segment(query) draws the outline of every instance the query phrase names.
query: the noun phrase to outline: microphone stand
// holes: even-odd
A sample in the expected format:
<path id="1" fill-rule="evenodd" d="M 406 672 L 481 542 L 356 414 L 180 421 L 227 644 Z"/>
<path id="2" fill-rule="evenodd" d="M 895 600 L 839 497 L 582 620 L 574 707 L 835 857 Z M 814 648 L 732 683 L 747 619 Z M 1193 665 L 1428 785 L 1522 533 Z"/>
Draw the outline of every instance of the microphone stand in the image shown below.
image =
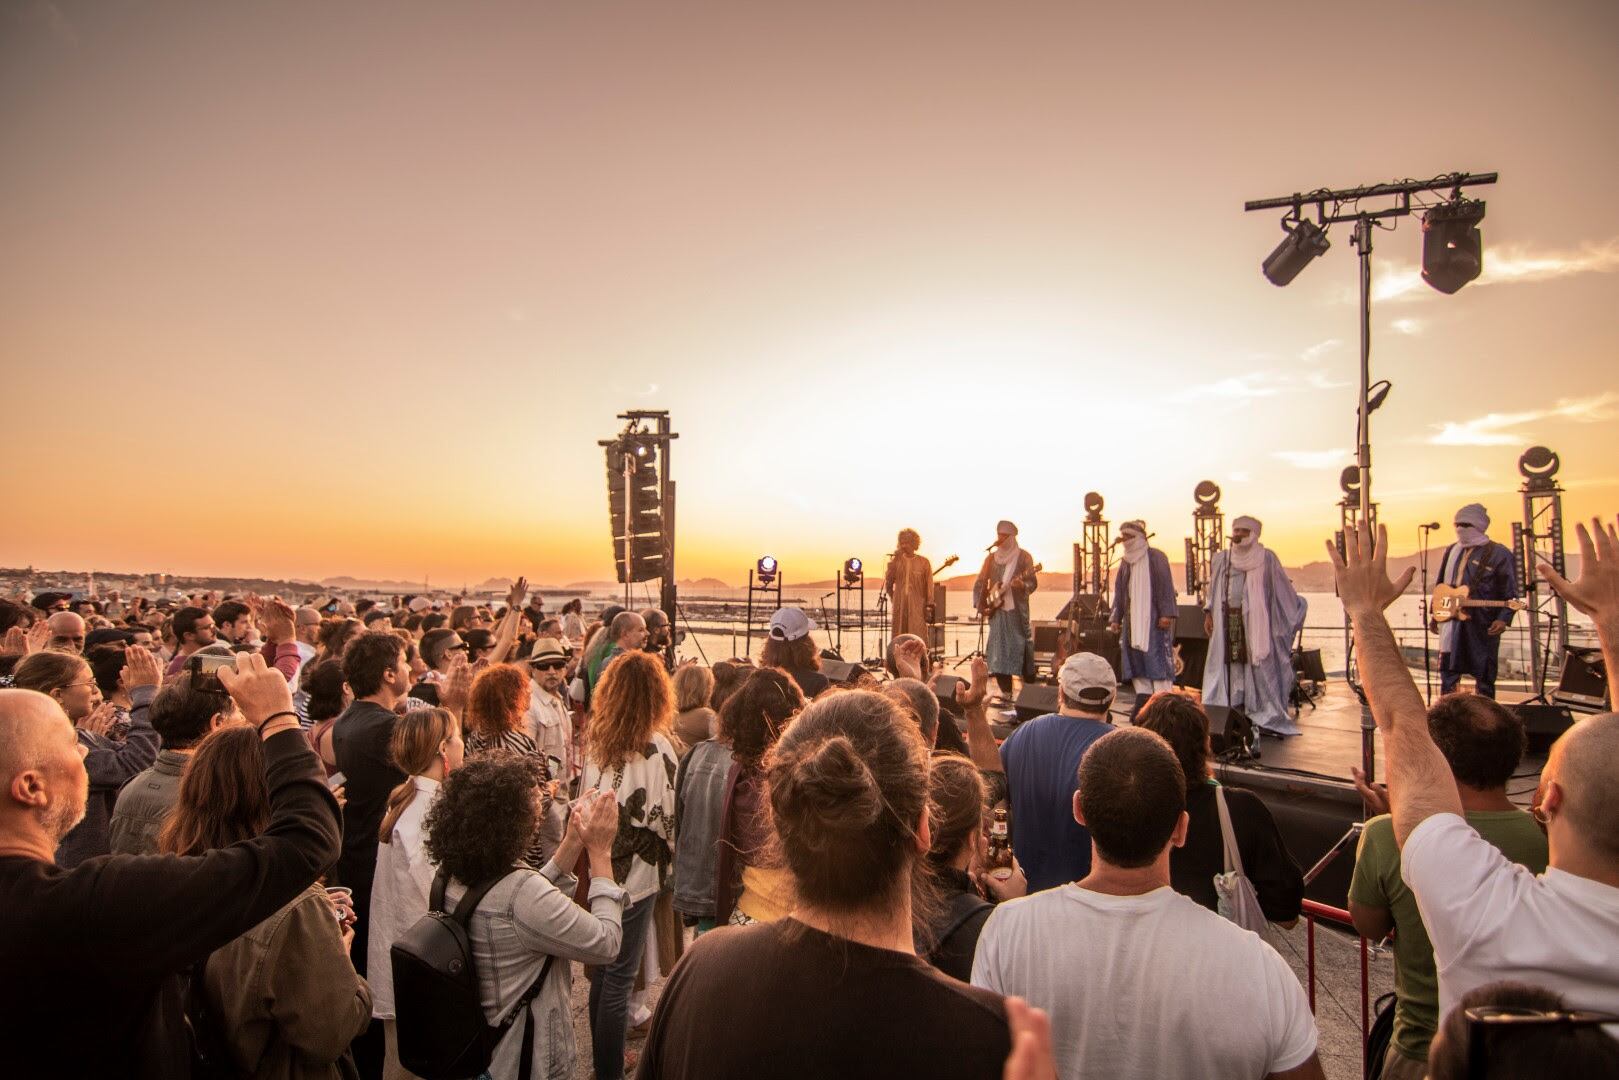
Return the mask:
<path id="1" fill-rule="evenodd" d="M 1433 694 L 1432 679 L 1431 634 L 1429 628 L 1429 595 L 1428 564 L 1430 529 L 1429 524 L 1421 524 L 1419 528 L 1419 551 L 1421 582 L 1420 610 L 1424 645 L 1423 649 L 1424 661 L 1426 701 L 1431 705 Z"/>

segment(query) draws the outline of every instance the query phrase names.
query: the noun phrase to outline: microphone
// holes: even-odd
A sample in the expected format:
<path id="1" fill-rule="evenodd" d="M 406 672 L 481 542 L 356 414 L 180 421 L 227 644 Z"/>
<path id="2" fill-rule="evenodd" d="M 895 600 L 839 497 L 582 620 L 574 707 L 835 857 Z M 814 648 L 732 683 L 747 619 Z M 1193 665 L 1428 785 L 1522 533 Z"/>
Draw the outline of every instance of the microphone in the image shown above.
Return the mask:
<path id="1" fill-rule="evenodd" d="M 1437 530 L 1441 528 L 1441 524 L 1437 522 L 1430 523 L 1420 526 L 1420 528 L 1428 530 Z"/>
<path id="2" fill-rule="evenodd" d="M 1121 534 L 1110 543 L 1110 548 L 1118 546 L 1126 541 L 1127 538 Z M 1149 540 L 1156 536 L 1155 532 L 1146 535 L 1143 539 Z"/>
<path id="3" fill-rule="evenodd" d="M 997 542 L 988 546 L 984 549 L 986 553 L 991 552 L 995 550 L 999 547 L 999 543 Z"/>

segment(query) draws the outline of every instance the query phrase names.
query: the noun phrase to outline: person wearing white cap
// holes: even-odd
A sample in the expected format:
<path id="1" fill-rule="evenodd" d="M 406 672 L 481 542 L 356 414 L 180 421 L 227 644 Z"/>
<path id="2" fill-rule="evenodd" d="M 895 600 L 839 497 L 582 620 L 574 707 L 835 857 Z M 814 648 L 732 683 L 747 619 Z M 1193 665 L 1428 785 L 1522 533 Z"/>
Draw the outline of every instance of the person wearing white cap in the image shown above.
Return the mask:
<path id="1" fill-rule="evenodd" d="M 999 748 L 1009 791 L 1014 853 L 1026 876 L 1030 894 L 1082 878 L 1090 871 L 1091 843 L 1086 827 L 1075 821 L 1071 810 L 1080 760 L 1090 745 L 1112 730 L 1107 716 L 1117 692 L 1117 679 L 1109 662 L 1092 652 L 1069 655 L 1058 673 L 1059 711 L 1019 724 Z"/>
<path id="2" fill-rule="evenodd" d="M 1263 523 L 1249 516 L 1234 518 L 1231 548 L 1216 554 L 1210 570 L 1210 590 L 1205 606 L 1205 627 L 1210 637 L 1203 682 L 1203 703 L 1241 708 L 1261 732 L 1277 736 L 1301 734 L 1289 710 L 1295 680 L 1291 645 L 1304 624 L 1307 605 L 1294 588 L 1276 555 L 1258 542 Z"/>
<path id="3" fill-rule="evenodd" d="M 777 668 L 789 674 L 798 685 L 806 701 L 812 700 L 831 685 L 830 681 L 820 670 L 820 655 L 811 635 L 818 625 L 797 607 L 784 607 L 773 613 L 759 660 L 760 666 Z"/>
<path id="4" fill-rule="evenodd" d="M 1011 694 L 1013 675 L 1026 680 L 1032 675 L 1034 666 L 1029 594 L 1038 589 L 1037 568 L 1031 555 L 1017 543 L 1018 528 L 1011 521 L 1003 520 L 997 523 L 997 539 L 984 561 L 973 587 L 973 602 L 977 611 L 984 612 L 991 592 L 999 592 L 1000 599 L 988 613 L 989 629 L 986 660 L 1004 696 Z"/>
<path id="5" fill-rule="evenodd" d="M 1483 505 L 1475 503 L 1460 508 L 1453 517 L 1458 541 L 1448 546 L 1442 557 L 1437 578 L 1441 584 L 1468 587 L 1470 599 L 1506 601 L 1519 598 L 1520 593 L 1512 551 L 1486 536 L 1491 521 Z M 1476 693 L 1494 699 L 1501 636 L 1516 614 L 1510 607 L 1468 609 L 1466 620 L 1451 619 L 1439 627 L 1441 687 L 1444 694 L 1456 690 L 1463 674 L 1474 678 Z"/>
<path id="6" fill-rule="evenodd" d="M 1136 694 L 1142 697 L 1170 689 L 1174 675 L 1173 632 L 1177 614 L 1177 597 L 1167 555 L 1148 544 L 1146 526 L 1140 519 L 1123 523 L 1120 528 L 1123 556 L 1115 584 L 1110 630 L 1120 635 L 1122 677 L 1131 680 Z"/>

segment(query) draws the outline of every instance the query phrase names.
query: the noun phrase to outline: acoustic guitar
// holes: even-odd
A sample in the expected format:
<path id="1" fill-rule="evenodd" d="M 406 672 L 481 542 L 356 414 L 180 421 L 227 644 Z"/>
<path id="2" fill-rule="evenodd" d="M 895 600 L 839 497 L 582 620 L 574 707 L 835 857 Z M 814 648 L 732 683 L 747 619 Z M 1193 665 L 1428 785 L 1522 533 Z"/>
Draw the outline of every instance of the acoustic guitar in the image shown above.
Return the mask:
<path id="1" fill-rule="evenodd" d="M 1487 600 L 1471 599 L 1469 586 L 1452 586 L 1439 584 L 1435 588 L 1430 604 L 1430 618 L 1438 624 L 1453 620 L 1464 621 L 1469 620 L 1468 609 L 1477 608 L 1508 608 L 1515 611 L 1527 609 L 1528 603 L 1524 599 L 1502 600 Z"/>
<path id="2" fill-rule="evenodd" d="M 998 579 L 990 582 L 984 590 L 978 609 L 980 616 L 987 618 L 1000 609 L 1005 598 L 1007 587 L 1013 582 L 1023 582 L 1027 586 L 1027 579 L 1033 575 L 1038 574 L 1043 568 L 1043 564 L 1035 563 L 1026 573 L 1015 576 L 1011 582 L 1004 582 Z"/>

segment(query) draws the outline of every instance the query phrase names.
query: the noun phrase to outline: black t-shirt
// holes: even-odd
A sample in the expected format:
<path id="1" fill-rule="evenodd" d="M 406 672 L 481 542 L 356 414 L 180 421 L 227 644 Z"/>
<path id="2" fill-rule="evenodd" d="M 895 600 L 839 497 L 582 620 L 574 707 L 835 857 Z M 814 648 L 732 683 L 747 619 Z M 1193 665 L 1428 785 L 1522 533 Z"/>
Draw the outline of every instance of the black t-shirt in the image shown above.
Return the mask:
<path id="1" fill-rule="evenodd" d="M 831 685 L 830 680 L 818 670 L 812 669 L 790 670 L 788 673 L 798 685 L 806 701 L 812 700 Z"/>
<path id="2" fill-rule="evenodd" d="M 637 1080 L 753 1080 L 757 1077 L 854 1080 L 893 1080 L 897 1077 L 1000 1078 L 1011 1044 L 1001 996 L 951 979 L 914 955 L 853 943 L 788 919 L 749 927 L 724 927 L 701 936 L 675 969 L 660 1000 L 641 1059 Z"/>
<path id="3" fill-rule="evenodd" d="M 969 982 L 977 944 L 983 927 L 995 908 L 980 897 L 966 872 L 952 868 L 942 868 L 935 871 L 940 881 L 940 905 L 930 928 L 930 941 L 917 943 L 928 950 L 927 959 L 942 972 L 963 982 Z"/>
<path id="4" fill-rule="evenodd" d="M 1226 787 L 1224 792 L 1244 871 L 1254 886 L 1263 912 L 1268 920 L 1283 922 L 1299 917 L 1303 895 L 1302 871 L 1287 850 L 1268 807 L 1252 792 Z M 1189 792 L 1187 807 L 1189 819 L 1186 845 L 1170 852 L 1172 888 L 1212 910 L 1216 910 L 1217 898 L 1212 879 L 1224 870 L 1223 845 L 1213 783 L 1202 783 Z"/>

